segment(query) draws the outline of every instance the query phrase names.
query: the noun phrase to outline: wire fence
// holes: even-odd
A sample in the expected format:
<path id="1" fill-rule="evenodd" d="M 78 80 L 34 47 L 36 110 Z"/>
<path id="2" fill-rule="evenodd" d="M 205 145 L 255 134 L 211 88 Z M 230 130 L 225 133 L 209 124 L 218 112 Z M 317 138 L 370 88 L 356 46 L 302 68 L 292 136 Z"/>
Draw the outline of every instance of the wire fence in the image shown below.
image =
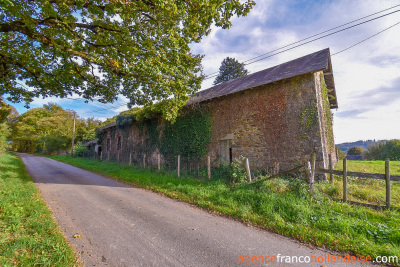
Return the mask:
<path id="1" fill-rule="evenodd" d="M 115 152 L 96 152 L 93 150 L 83 150 L 73 156 L 104 161 L 115 162 L 125 165 L 132 166 L 138 168 L 144 168 L 156 171 L 169 173 L 179 177 L 185 176 L 200 179 L 219 179 L 236 182 L 245 180 L 250 181 L 268 176 L 276 175 L 283 171 L 287 170 L 294 167 L 297 168 L 300 163 L 289 162 L 285 165 L 292 166 L 289 168 L 282 168 L 282 164 L 277 163 L 263 169 L 250 169 L 250 163 L 248 158 L 241 157 L 228 164 L 224 164 L 220 158 L 211 159 L 207 154 L 201 158 L 194 157 L 174 156 L 164 156 L 157 152 L 147 153 L 119 151 Z"/>
<path id="2" fill-rule="evenodd" d="M 212 162 L 209 156 L 198 158 L 178 156 L 163 156 L 158 153 L 149 154 L 143 153 L 97 153 L 91 150 L 84 150 L 74 156 L 105 161 L 114 162 L 139 168 L 144 168 L 159 172 L 168 173 L 178 177 L 190 177 L 200 179 L 221 179 L 230 182 L 235 182 L 233 177 L 240 176 L 246 180 L 272 178 L 288 174 L 292 175 L 301 170 L 302 176 L 309 183 L 311 191 L 314 191 L 314 180 L 321 180 L 330 181 L 332 185 L 335 184 L 334 174 L 338 178 L 343 177 L 340 182 L 343 187 L 343 202 L 377 208 L 384 208 L 378 205 L 351 201 L 348 198 L 349 184 L 348 177 L 356 177 L 365 179 L 384 180 L 385 201 L 386 205 L 383 207 L 391 209 L 391 183 L 394 181 L 400 181 L 400 176 L 390 175 L 389 160 L 386 161 L 385 174 L 357 172 L 347 171 L 346 158 L 343 162 L 343 170 L 334 170 L 333 166 L 336 161 L 332 161 L 332 156 L 329 156 L 328 166 L 324 168 L 316 166 L 316 154 L 311 154 L 305 163 L 292 163 L 292 169 L 286 170 L 280 168 L 279 164 L 268 168 L 263 172 L 256 170 L 251 171 L 249 167 L 249 158 L 241 158 L 237 159 L 231 164 L 222 164 L 220 160 L 216 159 Z M 357 185 L 362 184 L 357 181 Z"/>
<path id="3" fill-rule="evenodd" d="M 194 178 L 204 179 L 209 177 L 208 172 L 212 170 L 216 172 L 216 168 L 207 165 L 207 157 L 199 159 L 199 158 L 176 156 L 163 156 L 157 153 L 150 154 L 140 153 L 97 153 L 91 150 L 83 150 L 73 156 L 104 161 L 114 162 L 139 168 L 144 168 L 171 173 L 177 175 L 178 177 L 183 176 L 190 176 Z"/>

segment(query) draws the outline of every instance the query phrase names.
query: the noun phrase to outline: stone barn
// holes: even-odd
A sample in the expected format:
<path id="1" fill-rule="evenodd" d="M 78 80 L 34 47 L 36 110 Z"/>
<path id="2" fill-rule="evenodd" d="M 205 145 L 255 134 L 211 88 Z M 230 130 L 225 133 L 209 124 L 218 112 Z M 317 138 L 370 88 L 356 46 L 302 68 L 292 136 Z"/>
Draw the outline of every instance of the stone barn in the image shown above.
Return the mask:
<path id="1" fill-rule="evenodd" d="M 242 156 L 248 158 L 252 169 L 286 171 L 307 161 L 311 153 L 316 153 L 317 167 L 328 167 L 328 158 L 330 154 L 336 162 L 331 109 L 338 107 L 335 90 L 329 48 L 296 59 L 213 87 L 199 92 L 192 96 L 174 124 L 165 121 L 156 113 L 149 119 L 138 121 L 134 115 L 121 115 L 116 122 L 99 129 L 99 142 L 102 146 L 104 155 L 114 158 L 128 160 L 128 154 L 133 158 L 145 155 L 149 159 L 154 159 L 154 155 L 160 154 L 164 157 L 177 154 L 204 160 L 206 154 L 210 156 L 213 164 L 228 163 Z"/>

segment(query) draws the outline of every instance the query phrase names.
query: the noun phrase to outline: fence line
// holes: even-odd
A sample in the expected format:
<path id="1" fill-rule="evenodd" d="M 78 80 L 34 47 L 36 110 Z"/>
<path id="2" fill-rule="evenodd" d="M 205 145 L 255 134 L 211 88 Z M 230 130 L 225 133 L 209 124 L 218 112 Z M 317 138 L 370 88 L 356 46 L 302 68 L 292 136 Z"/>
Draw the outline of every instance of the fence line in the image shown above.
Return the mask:
<path id="1" fill-rule="evenodd" d="M 200 177 L 211 179 L 215 168 L 220 168 L 220 164 L 216 167 L 215 161 L 213 164 L 209 155 L 202 159 L 187 157 L 182 157 L 181 155 L 173 156 L 163 156 L 159 153 L 155 153 L 150 155 L 146 153 L 136 153 L 132 152 L 126 153 L 122 153 L 119 151 L 115 153 L 105 152 L 101 151 L 99 154 L 91 150 L 85 150 L 73 156 L 95 159 L 117 162 L 122 164 L 124 163 L 130 166 L 135 166 L 144 168 L 148 167 L 155 168 L 159 171 L 163 170 L 172 171 L 179 177 L 190 174 Z M 247 180 L 252 181 L 249 159 L 244 157 L 243 166 L 246 172 Z"/>
<path id="2" fill-rule="evenodd" d="M 340 176 L 343 176 L 343 197 L 342 202 L 349 202 L 347 192 L 348 194 L 348 181 L 347 176 L 353 176 L 361 178 L 368 178 L 372 179 L 385 180 L 386 188 L 386 208 L 391 209 L 391 181 L 400 181 L 400 176 L 390 175 L 390 161 L 388 158 L 385 162 L 385 174 L 371 173 L 367 173 L 355 172 L 347 171 L 347 159 L 343 159 L 343 171 L 332 170 L 331 163 L 329 165 L 329 170 L 318 168 L 316 170 L 317 173 L 324 174 L 331 174 L 331 178 L 333 182 L 333 174 Z M 357 203 L 356 201 L 351 203 Z"/>
<path id="3" fill-rule="evenodd" d="M 113 153 L 107 152 L 98 154 L 89 150 L 76 156 L 111 161 L 115 161 L 119 163 L 129 164 L 129 166 L 137 166 L 145 168 L 147 166 L 155 168 L 159 171 L 164 170 L 172 172 L 179 177 L 183 175 L 188 175 L 211 179 L 213 172 L 218 170 L 212 166 L 211 159 L 208 154 L 204 160 L 187 157 L 183 157 L 180 155 L 174 156 L 163 156 L 162 158 L 160 153 L 150 155 L 143 153 L 135 153 L 131 152 L 127 154 Z M 304 164 L 298 166 L 290 170 L 273 175 L 268 178 L 272 178 L 288 174 L 299 171 L 305 167 L 305 173 L 312 192 L 314 189 L 314 184 L 315 174 L 329 174 L 329 180 L 334 184 L 334 175 L 343 176 L 343 194 L 342 201 L 353 204 L 359 204 L 366 205 L 365 203 L 361 203 L 348 200 L 348 176 L 381 180 L 385 180 L 386 188 L 386 203 L 385 207 L 391 209 L 391 181 L 400 181 L 400 176 L 394 175 L 390 175 L 390 160 L 385 160 L 385 174 L 373 173 L 367 173 L 348 171 L 347 166 L 347 159 L 343 159 L 343 171 L 333 170 L 333 165 L 332 156 L 329 155 L 328 169 L 320 168 L 316 168 L 316 154 L 311 154 L 308 161 Z M 244 158 L 243 166 L 245 170 L 248 182 L 252 181 L 250 166 L 248 158 Z M 369 204 L 366 206 L 382 207 Z"/>

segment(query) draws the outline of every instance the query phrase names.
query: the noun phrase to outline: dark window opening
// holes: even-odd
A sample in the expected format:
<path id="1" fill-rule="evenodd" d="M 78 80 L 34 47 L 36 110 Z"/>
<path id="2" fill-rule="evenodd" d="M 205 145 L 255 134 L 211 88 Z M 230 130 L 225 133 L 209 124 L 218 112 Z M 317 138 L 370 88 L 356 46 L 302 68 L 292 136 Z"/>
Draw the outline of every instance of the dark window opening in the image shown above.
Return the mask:
<path id="1" fill-rule="evenodd" d="M 118 136 L 117 141 L 117 150 L 121 150 L 122 144 L 122 137 L 120 136 Z"/>
<path id="2" fill-rule="evenodd" d="M 107 138 L 106 151 L 109 152 L 111 151 L 111 139 L 109 138 Z"/>

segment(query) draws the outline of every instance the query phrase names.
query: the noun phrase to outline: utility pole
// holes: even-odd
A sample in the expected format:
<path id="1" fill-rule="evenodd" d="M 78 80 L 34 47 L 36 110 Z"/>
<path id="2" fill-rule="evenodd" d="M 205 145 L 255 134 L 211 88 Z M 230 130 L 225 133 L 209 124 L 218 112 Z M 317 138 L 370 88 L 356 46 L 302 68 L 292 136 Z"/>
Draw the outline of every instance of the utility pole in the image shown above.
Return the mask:
<path id="1" fill-rule="evenodd" d="M 74 112 L 73 128 L 72 144 L 71 153 L 72 157 L 73 155 L 74 140 L 75 138 L 75 124 L 76 116 L 76 112 Z"/>

